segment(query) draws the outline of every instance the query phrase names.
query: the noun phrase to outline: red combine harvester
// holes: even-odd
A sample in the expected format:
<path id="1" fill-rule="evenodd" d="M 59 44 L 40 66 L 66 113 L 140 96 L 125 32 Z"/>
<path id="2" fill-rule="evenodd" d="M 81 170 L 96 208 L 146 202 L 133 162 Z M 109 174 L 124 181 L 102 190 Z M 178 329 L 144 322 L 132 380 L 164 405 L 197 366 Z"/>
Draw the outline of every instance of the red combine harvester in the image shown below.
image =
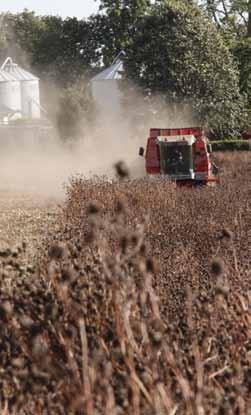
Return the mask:
<path id="1" fill-rule="evenodd" d="M 210 154 L 212 149 L 207 138 L 205 137 L 201 128 L 161 129 L 157 128 L 150 129 L 150 137 L 148 138 L 146 152 L 142 146 L 139 151 L 139 156 L 145 156 L 145 163 L 147 175 L 161 175 L 181 185 L 205 185 L 214 184 L 219 182 L 218 169 L 210 159 Z"/>
<path id="2" fill-rule="evenodd" d="M 243 132 L 242 137 L 244 140 L 251 140 L 251 130 L 249 131 L 247 131 Z"/>

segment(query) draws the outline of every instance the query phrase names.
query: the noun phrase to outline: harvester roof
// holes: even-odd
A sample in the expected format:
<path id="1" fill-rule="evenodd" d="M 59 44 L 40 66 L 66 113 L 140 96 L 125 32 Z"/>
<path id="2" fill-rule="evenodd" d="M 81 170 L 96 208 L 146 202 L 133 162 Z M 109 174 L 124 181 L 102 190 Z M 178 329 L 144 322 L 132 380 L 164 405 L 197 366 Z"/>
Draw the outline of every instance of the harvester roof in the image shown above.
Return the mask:
<path id="1" fill-rule="evenodd" d="M 190 136 L 192 135 L 197 136 L 201 136 L 203 131 L 202 130 L 200 127 L 189 127 L 187 128 L 171 128 L 167 129 L 159 128 L 152 128 L 150 131 L 150 137 L 169 136 Z"/>

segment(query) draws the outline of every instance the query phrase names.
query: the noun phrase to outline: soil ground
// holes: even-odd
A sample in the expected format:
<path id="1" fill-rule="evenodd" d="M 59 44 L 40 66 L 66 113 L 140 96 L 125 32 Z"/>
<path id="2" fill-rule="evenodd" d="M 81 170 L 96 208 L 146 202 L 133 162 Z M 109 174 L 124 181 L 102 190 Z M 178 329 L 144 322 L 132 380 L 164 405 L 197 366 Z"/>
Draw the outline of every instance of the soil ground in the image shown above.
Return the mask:
<path id="1" fill-rule="evenodd" d="M 0 189 L 0 250 L 6 247 L 15 248 L 25 243 L 27 246 L 26 254 L 29 259 L 33 258 L 41 242 L 41 240 L 46 233 L 50 228 L 50 232 L 56 225 L 56 219 L 60 208 L 59 201 L 55 199 L 46 197 L 43 195 L 21 192 L 12 190 L 8 191 Z"/>

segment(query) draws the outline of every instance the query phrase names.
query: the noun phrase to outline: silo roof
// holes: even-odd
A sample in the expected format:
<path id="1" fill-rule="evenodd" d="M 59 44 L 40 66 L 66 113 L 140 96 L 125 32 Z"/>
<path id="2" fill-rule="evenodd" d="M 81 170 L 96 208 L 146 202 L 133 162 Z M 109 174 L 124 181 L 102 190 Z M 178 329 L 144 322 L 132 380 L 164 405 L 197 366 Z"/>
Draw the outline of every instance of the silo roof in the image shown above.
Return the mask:
<path id="1" fill-rule="evenodd" d="M 11 63 L 9 63 L 4 66 L 4 71 L 7 72 L 13 76 L 14 76 L 15 79 L 21 81 L 29 81 L 38 80 L 40 79 L 29 72 L 20 67 L 19 65 Z"/>
<path id="2" fill-rule="evenodd" d="M 0 70 L 0 82 L 11 82 L 15 81 L 16 83 L 16 78 L 12 75 L 11 74 L 6 72 L 2 70 Z"/>
<path id="3" fill-rule="evenodd" d="M 115 63 L 108 68 L 107 68 L 103 71 L 97 75 L 92 79 L 92 81 L 96 81 L 113 80 L 118 80 L 122 79 L 122 75 L 121 72 L 123 72 L 123 63 L 121 60 L 117 60 Z"/>

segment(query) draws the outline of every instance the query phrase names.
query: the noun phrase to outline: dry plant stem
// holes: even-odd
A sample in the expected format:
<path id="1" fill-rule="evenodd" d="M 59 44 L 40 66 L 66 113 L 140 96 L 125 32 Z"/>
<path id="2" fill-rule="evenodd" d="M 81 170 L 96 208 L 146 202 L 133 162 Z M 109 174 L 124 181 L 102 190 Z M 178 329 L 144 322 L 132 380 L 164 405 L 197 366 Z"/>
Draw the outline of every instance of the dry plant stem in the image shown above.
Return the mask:
<path id="1" fill-rule="evenodd" d="M 175 405 L 175 407 L 170 411 L 168 415 L 176 415 L 179 408 L 179 405 Z"/>
<path id="2" fill-rule="evenodd" d="M 168 395 L 168 394 L 165 389 L 165 385 L 164 384 L 159 382 L 156 387 L 157 387 L 158 392 L 162 400 L 164 406 L 168 414 L 169 414 L 173 407 L 173 403 L 171 398 Z"/>
<path id="3" fill-rule="evenodd" d="M 107 386 L 107 393 L 106 400 L 107 398 L 105 410 L 105 415 L 116 415 L 116 405 L 113 388 L 112 387 L 109 383 Z"/>
<path id="4" fill-rule="evenodd" d="M 149 298 L 151 306 L 152 313 L 154 317 L 160 319 L 160 313 L 156 295 L 155 296 L 154 291 L 152 285 L 152 275 L 149 273 L 144 275 L 145 277 L 145 296 L 141 294 L 141 306 L 145 307 L 146 306 L 145 302 L 148 294 Z M 164 385 L 162 383 L 158 383 L 157 385 L 157 389 L 163 405 L 167 411 L 170 411 L 172 407 L 172 402 L 171 400 L 166 393 Z M 143 337 L 145 340 L 145 344 L 149 344 L 149 338 L 146 324 L 142 326 Z"/>
<path id="5" fill-rule="evenodd" d="M 238 263 L 238 261 L 236 249 L 234 245 L 234 243 L 232 240 L 231 242 L 233 255 L 234 263 L 235 270 L 238 276 L 239 277 L 240 277 Z"/>
<path id="6" fill-rule="evenodd" d="M 1 411 L 1 415 L 11 415 L 9 412 L 9 411 L 8 407 L 9 409 L 8 401 L 5 401 L 3 409 Z M 0 408 L 1 410 L 1 406 Z"/>
<path id="7" fill-rule="evenodd" d="M 192 310 L 193 304 L 192 292 L 189 286 L 187 289 L 187 300 L 188 322 L 188 326 L 190 331 L 190 335 L 192 339 L 192 349 L 195 362 L 195 366 L 197 383 L 197 389 L 195 399 L 195 404 L 197 415 L 204 415 L 205 413 L 203 406 L 203 395 L 204 375 L 204 371 L 203 364 L 195 330 L 193 319 L 193 312 Z"/>
<path id="8" fill-rule="evenodd" d="M 212 381 L 221 392 L 223 396 L 224 394 L 224 389 L 220 383 L 215 379 L 217 378 L 213 378 L 211 379 Z"/>
<path id="9" fill-rule="evenodd" d="M 222 375 L 225 371 L 229 369 L 231 367 L 228 365 L 223 368 L 209 375 L 209 379 L 212 379 L 216 377 L 217 376 Z"/>
<path id="10" fill-rule="evenodd" d="M 116 327 L 116 331 L 117 337 L 121 347 L 121 350 L 124 356 L 126 355 L 126 338 L 123 325 L 123 320 L 121 311 L 120 306 L 120 294 L 118 284 L 115 280 L 113 283 L 112 292 L 113 303 L 115 318 Z"/>
<path id="11" fill-rule="evenodd" d="M 82 376 L 84 392 L 85 399 L 86 405 L 86 414 L 89 415 L 93 415 L 94 409 L 91 387 L 89 376 L 88 350 L 88 343 L 87 339 L 85 322 L 83 318 L 82 317 L 79 321 L 80 334 L 82 349 Z"/>
<path id="12" fill-rule="evenodd" d="M 250 304 L 246 300 L 243 296 L 238 293 L 236 295 L 239 301 L 242 308 L 242 311 L 247 312 L 249 309 Z"/>
<path id="13" fill-rule="evenodd" d="M 194 395 L 191 389 L 188 381 L 183 375 L 180 369 L 178 368 L 173 355 L 168 349 L 169 348 L 165 345 L 164 344 L 163 348 L 165 359 L 169 367 L 170 367 L 174 374 L 180 386 L 182 394 L 184 398 L 186 405 L 187 410 L 187 414 L 192 415 L 194 415 L 193 405 L 192 404 L 192 400 L 194 397 Z"/>
<path id="14" fill-rule="evenodd" d="M 76 385 L 80 386 L 81 385 L 81 381 L 77 363 L 76 362 L 73 351 L 72 351 L 70 342 L 66 341 L 63 336 L 62 333 L 59 332 L 58 334 L 58 338 L 61 344 L 64 348 L 67 357 L 69 368 L 70 368 Z"/>
<path id="15" fill-rule="evenodd" d="M 212 361 L 213 361 L 218 358 L 218 354 L 210 357 L 209 357 L 203 361 L 203 365 L 205 365 L 211 362 Z"/>
<path id="16" fill-rule="evenodd" d="M 197 343 L 196 340 L 193 346 L 193 351 L 195 359 L 195 364 L 197 376 L 197 391 L 195 399 L 195 403 L 197 412 L 197 415 L 204 415 L 205 411 L 203 405 L 203 395 L 204 375 L 203 365 L 202 361 L 199 348 Z"/>
<path id="17" fill-rule="evenodd" d="M 142 319 L 141 325 L 140 323 L 142 338 L 142 345 L 141 349 L 142 348 L 147 345 L 149 344 L 149 338 L 147 328 L 147 326 L 143 320 Z"/>
<path id="18" fill-rule="evenodd" d="M 146 273 L 145 284 L 146 290 L 149 296 L 149 298 L 153 315 L 155 316 L 153 317 L 160 319 L 160 313 L 157 297 L 154 292 L 152 285 L 152 276 L 149 272 L 147 275 Z"/>
<path id="19" fill-rule="evenodd" d="M 238 407 L 239 415 L 245 415 L 246 413 L 246 408 L 247 410 L 245 402 L 242 397 L 238 397 L 237 402 Z"/>
<path id="20" fill-rule="evenodd" d="M 134 351 L 138 354 L 139 352 L 139 348 L 134 338 L 133 332 L 131 328 L 130 322 L 130 318 L 131 306 L 132 305 L 130 301 L 129 301 L 125 304 L 124 309 L 124 314 L 123 312 L 124 318 L 124 325 L 128 340 L 130 344 Z"/>
<path id="21" fill-rule="evenodd" d="M 151 397 L 144 385 L 137 375 L 137 374 L 133 365 L 131 364 L 130 359 L 127 358 L 129 357 L 125 357 L 125 361 L 127 366 L 129 369 L 133 380 L 148 402 L 151 406 L 153 409 L 154 407 L 153 402 Z"/>
<path id="22" fill-rule="evenodd" d="M 61 344 L 64 348 L 68 360 L 68 364 L 71 370 L 71 372 L 74 378 L 75 383 L 80 386 L 81 384 L 80 374 L 79 371 L 78 366 L 74 357 L 74 354 L 71 348 L 71 344 L 67 339 L 66 341 L 63 335 L 59 330 L 58 334 L 58 338 Z M 57 292 L 57 297 L 61 300 L 64 305 L 65 309 L 65 313 L 66 313 L 71 310 L 70 301 L 67 290 L 66 291 L 61 288 L 56 279 L 56 274 L 54 274 L 53 283 L 56 294 Z"/>
<path id="23" fill-rule="evenodd" d="M 138 231 L 138 241 L 136 247 L 128 254 L 121 258 L 120 259 L 120 266 L 122 266 L 135 257 L 138 253 L 143 243 L 144 239 L 144 232 L 145 228 L 144 225 L 141 225 Z"/>
<path id="24" fill-rule="evenodd" d="M 132 352 L 129 346 L 128 355 L 129 353 L 128 360 L 130 363 L 129 370 L 130 368 L 130 383 L 132 395 L 132 415 L 140 415 L 140 390 L 138 385 L 135 381 L 135 379 L 136 371 L 134 366 Z"/>

